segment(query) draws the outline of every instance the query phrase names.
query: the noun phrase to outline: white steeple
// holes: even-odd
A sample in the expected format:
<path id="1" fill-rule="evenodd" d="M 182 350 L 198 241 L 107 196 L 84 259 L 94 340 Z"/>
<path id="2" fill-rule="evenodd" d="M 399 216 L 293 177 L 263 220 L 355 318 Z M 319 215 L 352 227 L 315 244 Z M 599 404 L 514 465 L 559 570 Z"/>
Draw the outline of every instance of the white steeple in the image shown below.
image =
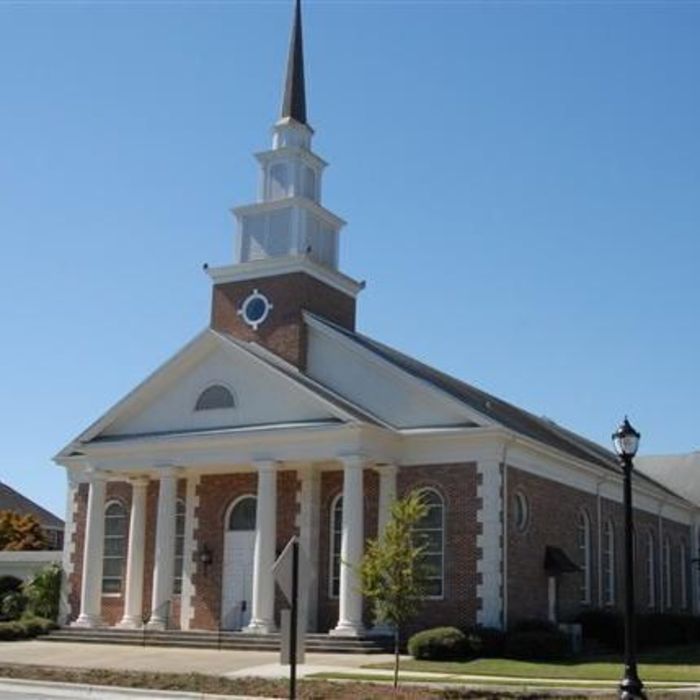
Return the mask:
<path id="1" fill-rule="evenodd" d="M 236 263 L 241 264 L 273 258 L 303 257 L 332 270 L 338 270 L 338 233 L 345 222 L 320 205 L 322 172 L 327 164 L 310 149 L 313 131 L 306 121 L 306 108 L 300 2 L 297 0 L 291 37 L 284 94 L 280 119 L 273 128 L 272 149 L 255 155 L 261 167 L 261 186 L 257 203 L 238 207 L 233 210 L 238 222 Z"/>

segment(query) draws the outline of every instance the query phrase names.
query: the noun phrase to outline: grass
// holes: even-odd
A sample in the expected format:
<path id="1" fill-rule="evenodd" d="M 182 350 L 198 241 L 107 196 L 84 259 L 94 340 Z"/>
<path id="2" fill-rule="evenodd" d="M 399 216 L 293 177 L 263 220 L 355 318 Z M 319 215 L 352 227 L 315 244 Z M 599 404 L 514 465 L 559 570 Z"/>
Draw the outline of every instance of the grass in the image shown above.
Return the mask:
<path id="1" fill-rule="evenodd" d="M 494 676 L 521 678 L 564 679 L 577 680 L 619 680 L 622 672 L 621 656 L 597 656 L 558 662 L 534 662 L 505 659 L 479 659 L 462 662 L 441 662 L 409 660 L 402 663 L 402 670 L 465 675 Z M 682 646 L 657 650 L 640 654 L 639 674 L 644 681 L 661 682 L 700 682 L 700 646 Z M 390 668 L 391 664 L 367 665 L 365 668 Z"/>
<path id="2" fill-rule="evenodd" d="M 6 665 L 0 665 L 0 678 L 9 679 L 35 680 L 50 683 L 60 682 L 159 690 L 184 691 L 202 693 L 259 696 L 274 698 L 288 698 L 288 683 L 283 680 L 270 680 L 251 678 L 240 678 L 232 679 L 195 673 L 187 674 L 132 672 L 95 669 L 76 669 L 30 665 Z M 368 682 L 334 682 L 322 680 L 301 680 L 298 685 L 298 698 L 305 700 L 382 700 L 389 696 L 394 700 L 495 700 L 503 698 L 522 700 L 559 697 L 544 693 L 478 690 L 434 688 L 415 686 L 402 687 L 395 695 L 385 684 Z M 582 700 L 588 696 L 567 694 L 568 700 Z"/>

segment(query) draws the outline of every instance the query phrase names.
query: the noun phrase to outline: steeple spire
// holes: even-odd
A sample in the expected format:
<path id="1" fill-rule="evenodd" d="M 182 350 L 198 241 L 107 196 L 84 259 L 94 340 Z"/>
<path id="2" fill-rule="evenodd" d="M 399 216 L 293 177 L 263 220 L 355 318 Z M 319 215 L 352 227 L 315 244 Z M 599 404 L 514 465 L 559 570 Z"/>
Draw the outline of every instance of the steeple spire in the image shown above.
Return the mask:
<path id="1" fill-rule="evenodd" d="M 303 125 L 307 125 L 303 48 L 301 6 L 300 0 L 295 0 L 295 10 L 294 19 L 290 41 L 284 94 L 281 113 L 281 119 L 290 118 Z"/>

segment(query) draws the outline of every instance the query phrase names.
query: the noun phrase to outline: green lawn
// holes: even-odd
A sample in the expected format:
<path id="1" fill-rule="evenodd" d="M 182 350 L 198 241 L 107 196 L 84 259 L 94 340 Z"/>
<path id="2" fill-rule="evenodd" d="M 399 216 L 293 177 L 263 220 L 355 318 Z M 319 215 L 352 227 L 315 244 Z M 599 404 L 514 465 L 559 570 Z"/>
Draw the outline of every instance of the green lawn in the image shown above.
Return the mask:
<path id="1" fill-rule="evenodd" d="M 504 659 L 481 659 L 465 662 L 437 662 L 408 660 L 402 663 L 402 671 L 424 671 L 450 674 L 496 676 L 528 678 L 592 680 L 619 680 L 622 672 L 622 661 L 620 656 L 598 656 L 567 661 L 550 663 L 519 661 Z M 700 682 L 700 646 L 685 646 L 658 650 L 640 654 L 639 676 L 645 681 L 670 682 Z M 391 668 L 390 664 L 367 665 L 367 668 Z"/>

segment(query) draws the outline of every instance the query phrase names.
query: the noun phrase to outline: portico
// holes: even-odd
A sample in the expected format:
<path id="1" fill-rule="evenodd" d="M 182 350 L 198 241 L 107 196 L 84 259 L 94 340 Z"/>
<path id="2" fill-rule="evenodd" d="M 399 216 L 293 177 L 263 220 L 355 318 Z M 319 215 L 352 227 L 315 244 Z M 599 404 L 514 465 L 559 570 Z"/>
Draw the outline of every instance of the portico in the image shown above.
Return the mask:
<path id="1" fill-rule="evenodd" d="M 376 531 L 387 518 L 396 490 L 396 470 L 355 453 L 317 462 L 290 465 L 281 460 L 259 460 L 235 468 L 231 474 L 209 474 L 172 466 L 153 468 L 149 473 L 122 477 L 114 471 L 86 470 L 80 478 L 87 489 L 87 528 L 91 526 L 80 573 L 81 585 L 80 610 L 74 626 L 99 627 L 112 623 L 124 628 L 168 629 L 231 628 L 229 612 L 224 607 L 225 587 L 229 582 L 224 574 L 224 538 L 198 526 L 199 512 L 210 507 L 220 512 L 219 526 L 221 534 L 228 528 L 232 509 L 218 506 L 227 499 L 217 487 L 227 481 L 235 485 L 229 499 L 232 504 L 242 498 L 255 498 L 255 513 L 250 598 L 244 602 L 250 606 L 249 621 L 241 630 L 257 635 L 277 631 L 274 582 L 270 570 L 282 544 L 293 533 L 298 534 L 310 562 L 307 609 L 309 630 L 315 630 L 320 582 L 329 578 L 320 574 L 319 539 L 320 485 L 323 475 L 342 474 L 343 515 L 340 560 L 340 588 L 337 603 L 337 620 L 329 633 L 340 636 L 359 636 L 367 632 L 357 571 L 363 553 L 365 512 L 363 475 L 380 469 L 379 490 L 372 508 L 378 518 L 372 530 Z M 111 594 L 103 593 L 103 569 L 105 558 L 105 530 L 92 513 L 102 512 L 114 489 L 131 491 L 124 561 L 123 593 Z M 175 594 L 176 509 L 179 492 L 184 495 L 184 511 L 192 513 L 195 521 L 189 524 L 193 537 L 185 538 L 182 556 L 182 593 Z M 205 599 L 208 588 L 220 602 L 219 610 L 207 620 L 204 612 L 195 610 Z M 104 610 L 119 601 L 123 607 L 119 621 L 105 619 Z M 155 517 L 155 537 L 150 555 L 146 527 Z M 211 550 L 213 561 L 207 568 L 198 555 L 204 547 Z M 182 483 L 197 482 L 198 489 L 182 488 Z M 304 493 L 304 485 L 317 484 L 310 493 Z M 290 503 L 294 503 L 296 515 L 290 519 Z M 149 488 L 157 497 L 148 504 Z"/>

